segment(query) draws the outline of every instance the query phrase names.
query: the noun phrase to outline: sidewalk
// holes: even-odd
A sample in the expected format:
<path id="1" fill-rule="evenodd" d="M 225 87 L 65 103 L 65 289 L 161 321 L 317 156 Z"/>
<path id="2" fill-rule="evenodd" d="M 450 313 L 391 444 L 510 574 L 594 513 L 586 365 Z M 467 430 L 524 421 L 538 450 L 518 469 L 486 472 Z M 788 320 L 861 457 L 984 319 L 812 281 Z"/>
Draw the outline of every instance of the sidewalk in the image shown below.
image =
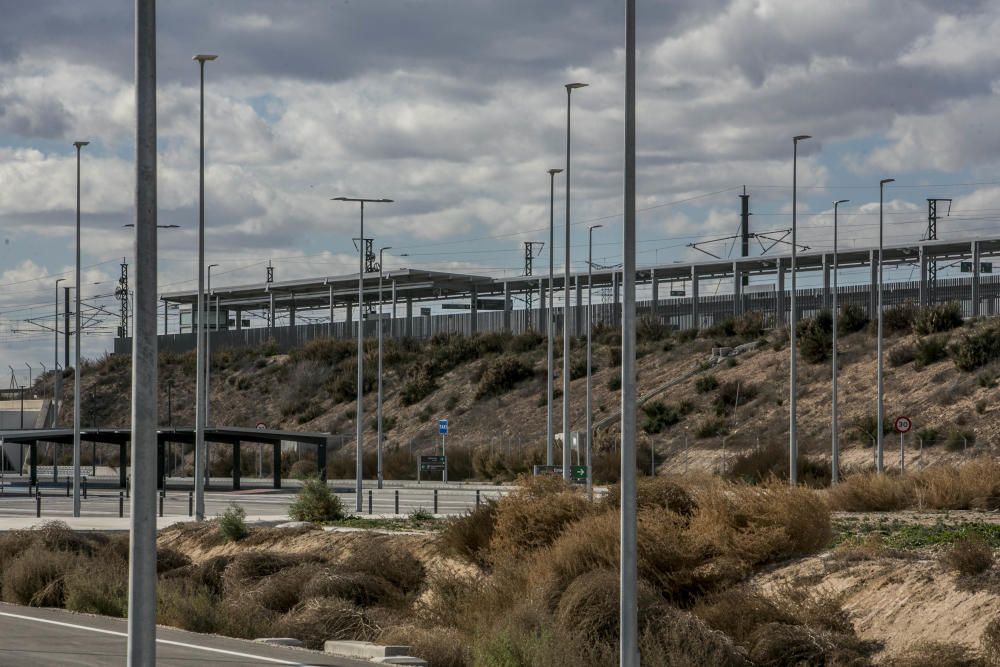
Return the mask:
<path id="1" fill-rule="evenodd" d="M 128 531 L 130 527 L 130 518 L 108 517 L 92 517 L 84 516 L 78 517 L 64 516 L 35 518 L 37 517 L 0 517 L 0 532 L 30 529 L 52 522 L 60 522 L 75 530 L 110 531 Z M 194 520 L 187 517 L 168 516 L 157 518 L 157 531 L 177 523 L 187 522 Z M 247 516 L 247 523 L 266 522 L 285 522 L 289 521 L 287 514 L 264 516 Z"/>

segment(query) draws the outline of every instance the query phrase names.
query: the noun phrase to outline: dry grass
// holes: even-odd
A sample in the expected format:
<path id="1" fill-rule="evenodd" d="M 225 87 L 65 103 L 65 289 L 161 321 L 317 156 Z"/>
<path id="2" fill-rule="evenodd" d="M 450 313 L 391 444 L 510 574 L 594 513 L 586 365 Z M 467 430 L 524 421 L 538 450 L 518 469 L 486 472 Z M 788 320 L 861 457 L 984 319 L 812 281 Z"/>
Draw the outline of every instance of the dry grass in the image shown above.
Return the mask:
<path id="1" fill-rule="evenodd" d="M 325 640 L 352 640 L 371 641 L 378 635 L 379 629 L 369 617 L 362 610 L 351 603 L 337 598 L 314 598 L 302 602 L 274 622 L 273 630 L 276 635 L 294 637 L 303 641 L 308 648 L 321 649 Z"/>
<path id="2" fill-rule="evenodd" d="M 980 574 L 990 569 L 994 562 L 994 555 L 993 550 L 980 536 L 969 536 L 957 540 L 941 557 L 942 563 L 948 568 L 955 571 L 961 575 L 970 576 Z"/>
<path id="3" fill-rule="evenodd" d="M 66 609 L 77 612 L 97 614 L 116 617 L 126 617 L 128 607 L 128 563 L 121 559 L 105 559 L 87 558 L 66 573 L 63 583 Z"/>
<path id="4" fill-rule="evenodd" d="M 893 511 L 901 509 L 907 505 L 909 501 L 903 484 L 897 478 L 871 473 L 853 474 L 828 490 L 828 498 L 832 508 L 844 511 Z"/>
<path id="5" fill-rule="evenodd" d="M 395 604 L 401 597 L 399 590 L 381 576 L 352 572 L 341 573 L 330 570 L 325 570 L 316 574 L 300 589 L 299 596 L 303 599 L 329 597 L 338 597 L 364 607 L 380 604 Z"/>
<path id="6" fill-rule="evenodd" d="M 493 535 L 497 512 L 495 502 L 489 501 L 459 517 L 449 519 L 439 541 L 443 553 L 458 557 L 470 563 L 484 568 L 489 565 L 488 550 Z"/>
<path id="7" fill-rule="evenodd" d="M 987 663 L 972 650 L 962 644 L 930 641 L 924 641 L 913 644 L 905 650 L 895 654 L 883 660 L 881 664 L 888 667 L 984 667 Z"/>
<path id="8" fill-rule="evenodd" d="M 161 580 L 157 587 L 158 601 L 157 622 L 193 632 L 214 633 L 219 629 L 219 620 L 216 599 L 211 590 L 204 586 L 185 579 L 174 578 Z"/>
<path id="9" fill-rule="evenodd" d="M 465 638 L 460 632 L 452 628 L 442 627 L 426 628 L 414 625 L 405 625 L 383 630 L 376 642 L 388 645 L 392 644 L 409 646 L 411 655 L 423 659 L 435 667 L 465 667 L 468 663 L 464 644 Z"/>
<path id="10" fill-rule="evenodd" d="M 51 551 L 40 545 L 32 545 L 7 564 L 3 571 L 2 584 L 2 594 L 5 601 L 23 605 L 46 607 L 62 607 L 64 600 L 64 576 L 75 565 L 76 557 L 73 553 L 66 551 Z"/>
<path id="11" fill-rule="evenodd" d="M 369 533 L 364 533 L 355 541 L 351 553 L 338 565 L 343 571 L 360 573 L 385 580 L 399 592 L 400 598 L 405 598 L 414 595 L 425 581 L 425 571 L 422 562 L 389 535 Z"/>
<path id="12" fill-rule="evenodd" d="M 982 657 L 985 663 L 994 667 L 1000 664 L 1000 617 L 989 622 L 984 631 L 980 639 L 980 647 Z"/>
<path id="13" fill-rule="evenodd" d="M 904 509 L 968 509 L 983 501 L 1000 495 L 1000 462 L 988 457 L 980 457 L 958 465 L 936 465 L 900 476 L 878 475 L 874 473 L 865 473 L 850 475 L 842 482 L 828 490 L 829 504 L 834 509 L 845 511 L 894 511 Z"/>

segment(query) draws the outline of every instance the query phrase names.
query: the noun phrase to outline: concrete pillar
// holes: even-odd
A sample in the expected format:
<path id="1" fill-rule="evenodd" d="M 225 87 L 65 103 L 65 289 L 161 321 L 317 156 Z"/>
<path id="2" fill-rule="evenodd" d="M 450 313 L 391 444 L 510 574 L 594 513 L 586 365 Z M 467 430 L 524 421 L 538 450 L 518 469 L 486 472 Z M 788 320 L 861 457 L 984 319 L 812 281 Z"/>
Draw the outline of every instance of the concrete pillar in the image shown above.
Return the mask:
<path id="1" fill-rule="evenodd" d="M 742 272 L 737 262 L 734 261 L 732 266 L 733 278 L 733 316 L 739 316 L 742 312 Z"/>
<path id="2" fill-rule="evenodd" d="M 659 318 L 659 282 L 656 276 L 655 269 L 651 269 L 651 315 L 655 318 Z"/>
<path id="3" fill-rule="evenodd" d="M 295 326 L 296 307 L 293 302 L 288 308 L 289 320 L 289 326 Z"/>
<path id="4" fill-rule="evenodd" d="M 871 271 L 870 281 L 869 318 L 873 319 L 878 317 L 877 309 L 878 299 L 878 277 L 879 273 L 878 260 L 878 251 L 873 249 L 869 253 L 869 260 Z"/>
<path id="5" fill-rule="evenodd" d="M 696 331 L 700 329 L 700 314 L 699 291 L 699 280 L 696 271 L 696 266 L 691 266 L 691 302 L 692 328 Z"/>
<path id="6" fill-rule="evenodd" d="M 928 261 L 926 253 L 925 246 L 921 245 L 918 250 L 919 262 L 919 304 L 922 306 L 928 306 Z"/>
<path id="7" fill-rule="evenodd" d="M 585 318 L 583 306 L 583 298 L 582 279 L 580 275 L 576 275 L 575 280 L 576 306 L 574 310 L 574 329 L 576 337 L 585 335 L 584 326 L 584 322 Z"/>
<path id="8" fill-rule="evenodd" d="M 512 306 L 510 284 L 506 280 L 503 284 L 504 293 L 503 320 L 503 330 L 506 332 L 512 332 L 511 319 L 511 314 Z"/>
<path id="9" fill-rule="evenodd" d="M 242 330 L 242 308 L 235 308 L 235 316 L 236 320 L 235 325 L 236 330 Z"/>
<path id="10" fill-rule="evenodd" d="M 395 338 L 398 335 L 396 322 L 397 320 L 397 297 L 396 280 L 393 278 L 391 286 L 391 312 L 390 325 L 389 329 L 391 338 Z"/>
<path id="11" fill-rule="evenodd" d="M 273 444 L 272 460 L 273 476 L 273 488 L 277 489 L 281 488 L 281 442 L 277 442 Z"/>
<path id="12" fill-rule="evenodd" d="M 775 309 L 776 325 L 782 327 L 787 323 L 786 313 L 785 269 L 785 265 L 780 257 L 776 262 L 777 284 L 776 288 L 775 301 L 776 302 Z"/>
<path id="13" fill-rule="evenodd" d="M 233 444 L 233 451 L 232 460 L 233 464 L 232 471 L 232 476 L 233 490 L 241 490 L 241 442 L 237 442 Z"/>
<path id="14" fill-rule="evenodd" d="M 822 309 L 830 309 L 832 301 L 831 298 L 831 262 L 829 257 L 825 252 L 822 256 L 823 285 L 822 298 Z"/>
<path id="15" fill-rule="evenodd" d="M 478 332 L 478 292 L 476 287 L 472 287 L 470 291 L 470 319 L 469 334 L 474 335 Z"/>
<path id="16" fill-rule="evenodd" d="M 539 299 L 538 322 L 538 329 L 542 334 L 547 334 L 546 319 L 546 286 L 544 280 L 540 279 L 539 282 Z"/>
<path id="17" fill-rule="evenodd" d="M 980 317 L 980 243 L 974 240 L 971 245 L 972 259 L 972 267 L 973 271 L 971 285 L 971 313 L 973 317 Z"/>
<path id="18" fill-rule="evenodd" d="M 412 296 L 406 296 L 405 317 L 405 334 L 408 338 L 413 336 L 413 305 Z"/>

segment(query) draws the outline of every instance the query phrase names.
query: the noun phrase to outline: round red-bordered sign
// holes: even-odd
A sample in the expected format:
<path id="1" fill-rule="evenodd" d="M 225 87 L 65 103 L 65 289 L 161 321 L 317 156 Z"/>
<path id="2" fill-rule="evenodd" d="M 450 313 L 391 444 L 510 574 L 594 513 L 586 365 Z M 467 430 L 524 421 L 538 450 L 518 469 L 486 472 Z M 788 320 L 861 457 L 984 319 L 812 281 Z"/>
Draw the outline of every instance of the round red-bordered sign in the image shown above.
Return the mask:
<path id="1" fill-rule="evenodd" d="M 266 424 L 262 422 L 258 422 L 256 425 L 256 429 L 259 430 L 266 430 L 267 428 Z"/>
<path id="2" fill-rule="evenodd" d="M 905 416 L 900 416 L 895 419 L 894 425 L 894 429 L 899 433 L 906 433 L 910 431 L 912 427 L 912 422 L 910 418 Z"/>

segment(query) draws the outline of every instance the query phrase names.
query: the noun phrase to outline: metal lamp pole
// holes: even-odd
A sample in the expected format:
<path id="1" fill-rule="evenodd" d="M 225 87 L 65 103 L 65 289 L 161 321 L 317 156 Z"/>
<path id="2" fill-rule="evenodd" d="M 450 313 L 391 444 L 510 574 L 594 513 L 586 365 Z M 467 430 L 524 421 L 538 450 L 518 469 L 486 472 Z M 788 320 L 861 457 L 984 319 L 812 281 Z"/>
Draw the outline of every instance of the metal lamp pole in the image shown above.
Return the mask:
<path id="1" fill-rule="evenodd" d="M 570 408 L 570 389 L 571 385 L 570 370 L 570 343 L 571 339 L 570 320 L 570 261 L 571 251 L 570 236 L 571 226 L 570 217 L 571 119 L 571 90 L 587 87 L 586 83 L 571 83 L 565 85 L 567 96 L 566 155 L 566 184 L 564 274 L 563 343 L 563 454 L 562 459 L 563 479 L 569 481 L 571 477 Z"/>
<path id="2" fill-rule="evenodd" d="M 210 387 L 211 365 L 211 336 L 213 328 L 211 323 L 206 323 L 205 342 L 205 380 L 204 419 L 206 427 L 209 423 L 210 417 Z M 207 266 L 207 281 L 206 294 L 208 301 L 206 312 L 211 312 L 212 291 L 211 284 L 211 277 L 212 269 L 218 267 L 218 264 L 211 264 Z M 206 480 L 211 477 L 206 463 L 206 465 Z M 218 309 L 216 309 L 215 329 L 217 327 L 218 319 Z M 206 462 L 207 460 L 207 446 L 206 448 Z"/>
<path id="3" fill-rule="evenodd" d="M 59 362 L 59 283 L 65 281 L 65 278 L 58 278 L 55 283 L 56 289 L 55 310 L 54 333 L 55 373 L 54 396 L 54 412 L 53 427 L 58 427 L 59 419 L 60 404 L 62 396 L 62 373 Z"/>
<path id="4" fill-rule="evenodd" d="M 623 274 L 621 396 L 621 439 L 620 562 L 620 606 L 619 611 L 620 643 L 619 667 L 640 667 L 638 636 L 637 555 L 636 424 L 636 383 L 635 370 L 636 346 L 635 309 L 636 249 L 636 49 L 635 0 L 626 0 L 626 46 L 625 50 L 626 78 L 625 86 Z"/>
<path id="5" fill-rule="evenodd" d="M 837 324 L 838 316 L 838 268 L 839 264 L 838 249 L 838 208 L 841 203 L 848 203 L 848 198 L 834 202 L 833 250 L 834 254 L 833 279 L 832 314 L 832 411 L 831 415 L 832 423 L 832 457 L 831 461 L 832 475 L 832 483 L 836 484 L 839 480 L 839 432 L 838 409 L 838 388 L 837 384 L 838 376 Z"/>
<path id="6" fill-rule="evenodd" d="M 383 489 L 383 469 L 382 456 L 383 434 L 383 338 L 382 315 L 383 289 L 383 253 L 392 247 L 384 247 L 379 249 L 379 276 L 378 299 L 378 320 L 377 324 L 378 346 L 377 398 L 377 485 L 378 489 Z"/>
<path id="7" fill-rule="evenodd" d="M 561 173 L 563 169 L 549 169 L 550 181 L 550 210 L 549 243 L 549 280 L 546 316 L 547 352 L 547 417 L 546 466 L 554 466 L 554 418 L 553 414 L 554 390 L 554 322 L 552 306 L 552 302 L 554 295 L 554 179 L 556 174 Z"/>
<path id="8" fill-rule="evenodd" d="M 878 260 L 879 264 L 877 308 L 878 312 L 877 335 L 877 452 L 876 466 L 878 474 L 884 473 L 883 446 L 884 398 L 883 367 L 883 212 L 884 186 L 889 183 L 894 182 L 895 179 L 890 178 L 880 180 L 879 225 L 879 251 Z"/>
<path id="9" fill-rule="evenodd" d="M 204 95 L 205 63 L 218 59 L 218 55 L 200 54 L 192 58 L 199 63 L 200 75 L 200 142 L 199 165 L 199 219 L 198 242 L 198 284 L 197 315 L 194 322 L 197 346 L 196 377 L 196 426 L 194 476 L 195 504 L 195 517 L 198 522 L 205 519 L 204 479 L 207 466 L 205 444 L 205 436 L 207 391 L 205 370 L 206 366 L 205 287 L 205 236 L 204 201 L 205 144 L 204 137 Z"/>
<path id="10" fill-rule="evenodd" d="M 790 482 L 793 486 L 797 484 L 797 462 L 798 458 L 797 435 L 797 362 L 796 336 L 797 320 L 796 297 L 797 222 L 797 147 L 799 142 L 811 138 L 808 134 L 793 137 L 793 177 L 792 200 L 791 279 L 790 349 L 789 446 Z"/>
<path id="11" fill-rule="evenodd" d="M 588 497 L 592 497 L 592 435 L 593 431 L 592 414 L 592 269 L 593 265 L 592 258 L 592 242 L 594 229 L 604 227 L 599 224 L 588 227 L 588 288 L 586 346 L 587 365 L 586 390 L 586 460 L 587 474 L 586 481 Z"/>
<path id="12" fill-rule="evenodd" d="M 356 511 L 360 513 L 363 508 L 363 435 L 364 431 L 363 418 L 363 387 L 364 323 L 363 313 L 364 301 L 364 261 L 365 257 L 364 228 L 364 209 L 365 203 L 392 203 L 393 200 L 385 198 L 377 199 L 337 197 L 332 201 L 355 202 L 360 203 L 359 263 L 358 300 L 357 363 L 357 396 L 356 419 L 357 432 L 356 453 Z"/>
<path id="13" fill-rule="evenodd" d="M 81 297 L 81 215 L 80 211 L 81 189 L 80 169 L 81 161 L 81 149 L 90 143 L 85 141 L 78 141 L 73 144 L 76 148 L 77 185 L 76 192 L 76 254 L 75 277 L 76 290 L 75 301 L 75 323 L 74 342 L 75 350 L 74 373 L 74 421 L 73 452 L 73 517 L 79 517 L 81 509 L 80 501 L 81 477 L 80 467 L 81 447 L 81 421 L 80 417 L 81 407 L 80 395 L 81 391 Z"/>

